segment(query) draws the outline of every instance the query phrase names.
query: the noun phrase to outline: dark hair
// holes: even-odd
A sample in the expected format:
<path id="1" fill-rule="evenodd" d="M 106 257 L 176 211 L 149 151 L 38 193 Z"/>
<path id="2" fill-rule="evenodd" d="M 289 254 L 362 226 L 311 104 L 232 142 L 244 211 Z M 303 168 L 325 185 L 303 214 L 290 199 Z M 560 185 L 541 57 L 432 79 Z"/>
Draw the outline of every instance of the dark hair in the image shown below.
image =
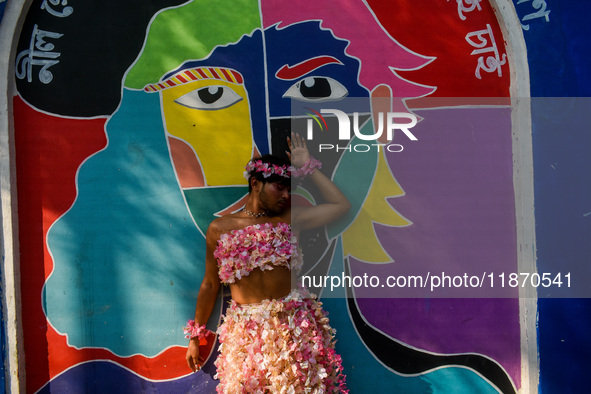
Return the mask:
<path id="1" fill-rule="evenodd" d="M 253 190 L 251 185 L 250 178 L 254 178 L 263 183 L 280 183 L 290 187 L 291 181 L 289 177 L 285 177 L 277 174 L 273 174 L 267 177 L 264 177 L 262 172 L 256 170 L 256 169 L 249 172 L 250 176 L 248 183 L 248 189 L 249 193 Z M 284 158 L 276 156 L 269 154 L 267 154 L 260 157 L 254 158 L 250 160 L 250 162 L 259 161 L 270 164 L 280 166 L 284 166 L 287 168 L 291 165 L 290 161 Z"/>

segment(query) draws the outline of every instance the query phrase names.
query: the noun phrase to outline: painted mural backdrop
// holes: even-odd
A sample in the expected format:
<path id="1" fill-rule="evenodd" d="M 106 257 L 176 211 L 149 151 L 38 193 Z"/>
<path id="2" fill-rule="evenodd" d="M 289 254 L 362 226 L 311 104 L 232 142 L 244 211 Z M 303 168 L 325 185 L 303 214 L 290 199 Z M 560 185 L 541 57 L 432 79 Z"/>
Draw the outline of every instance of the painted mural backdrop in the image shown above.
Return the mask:
<path id="1" fill-rule="evenodd" d="M 412 129 L 416 142 L 397 132 L 393 141 L 382 140 L 383 148 L 359 152 L 360 140 L 348 141 L 350 148 L 327 153 L 326 170 L 353 203 L 351 214 L 326 230 L 319 230 L 330 254 L 306 273 L 386 277 L 446 272 L 451 275 L 517 270 L 517 250 L 512 158 L 511 109 L 505 101 L 485 99 L 509 97 L 511 65 L 497 16 L 487 1 L 293 1 L 179 1 L 75 2 L 33 1 L 25 19 L 17 50 L 14 113 L 18 168 L 19 218 L 23 280 L 23 317 L 27 366 L 27 389 L 31 392 L 102 391 L 133 392 L 215 392 L 215 339 L 206 348 L 211 356 L 201 372 L 191 375 L 184 362 L 185 342 L 181 327 L 193 313 L 196 294 L 204 269 L 204 232 L 214 217 L 239 208 L 247 189 L 242 167 L 254 154 L 282 153 L 292 120 L 292 104 L 329 106 L 350 113 L 345 97 L 354 98 L 365 115 L 364 132 L 371 133 L 378 127 L 375 108 L 413 113 L 421 121 Z M 338 332 L 337 350 L 342 354 L 351 392 L 363 392 L 368 385 L 378 392 L 512 393 L 521 387 L 521 345 L 518 301 L 512 297 L 481 298 L 453 292 L 433 296 L 392 290 L 369 293 L 361 289 L 323 292 L 323 301 Z M 210 320 L 210 328 L 217 326 L 225 295 Z"/>

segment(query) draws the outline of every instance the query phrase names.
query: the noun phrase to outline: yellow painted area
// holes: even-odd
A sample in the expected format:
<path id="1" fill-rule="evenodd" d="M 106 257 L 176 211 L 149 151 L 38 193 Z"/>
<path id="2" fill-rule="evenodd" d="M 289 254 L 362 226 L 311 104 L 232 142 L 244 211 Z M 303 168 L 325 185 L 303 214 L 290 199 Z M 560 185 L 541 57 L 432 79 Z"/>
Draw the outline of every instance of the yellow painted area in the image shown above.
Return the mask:
<path id="1" fill-rule="evenodd" d="M 384 263 L 391 262 L 392 258 L 388 256 L 379 243 L 372 224 L 378 223 L 390 226 L 405 226 L 411 223 L 398 214 L 385 199 L 389 197 L 399 196 L 404 193 L 400 186 L 391 174 L 382 151 L 379 155 L 376 174 L 367 198 L 354 222 L 343 234 L 343 246 L 345 255 L 350 255 L 360 260 L 376 263 Z"/>
<path id="2" fill-rule="evenodd" d="M 194 149 L 203 169 L 206 185 L 210 186 L 246 184 L 243 174 L 244 168 L 253 155 L 254 147 L 248 100 L 243 86 L 216 79 L 214 80 L 204 80 L 188 83 L 161 91 L 164 116 L 168 133 L 186 142 Z M 213 85 L 225 86 L 231 89 L 243 99 L 226 108 L 211 110 L 189 108 L 174 101 L 192 91 Z"/>

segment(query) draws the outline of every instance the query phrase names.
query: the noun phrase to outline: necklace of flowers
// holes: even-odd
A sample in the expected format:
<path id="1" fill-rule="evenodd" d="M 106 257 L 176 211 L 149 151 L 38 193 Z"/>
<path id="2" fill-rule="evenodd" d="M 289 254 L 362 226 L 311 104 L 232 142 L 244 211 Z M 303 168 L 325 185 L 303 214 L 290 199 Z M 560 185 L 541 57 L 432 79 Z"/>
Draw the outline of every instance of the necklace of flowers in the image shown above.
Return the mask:
<path id="1" fill-rule="evenodd" d="M 264 216 L 268 216 L 269 213 L 266 211 L 262 211 L 264 212 L 257 213 L 250 211 L 245 208 L 244 207 L 243 212 L 249 216 L 256 218 L 262 217 Z"/>

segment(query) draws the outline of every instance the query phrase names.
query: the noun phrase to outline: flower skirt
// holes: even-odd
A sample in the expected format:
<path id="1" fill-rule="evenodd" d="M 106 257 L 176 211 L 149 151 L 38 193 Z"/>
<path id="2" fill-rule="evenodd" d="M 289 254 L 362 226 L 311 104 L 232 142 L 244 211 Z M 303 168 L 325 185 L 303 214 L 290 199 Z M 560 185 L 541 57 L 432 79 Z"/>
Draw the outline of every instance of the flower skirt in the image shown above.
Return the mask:
<path id="1" fill-rule="evenodd" d="M 240 305 L 232 301 L 218 330 L 220 344 L 220 354 L 215 363 L 220 383 L 217 388 L 218 393 L 335 393 L 347 392 L 340 357 L 334 350 L 334 330 L 329 325 L 327 314 L 313 295 L 304 290 L 293 290 L 288 296 L 279 300 L 265 300 L 258 304 Z"/>

